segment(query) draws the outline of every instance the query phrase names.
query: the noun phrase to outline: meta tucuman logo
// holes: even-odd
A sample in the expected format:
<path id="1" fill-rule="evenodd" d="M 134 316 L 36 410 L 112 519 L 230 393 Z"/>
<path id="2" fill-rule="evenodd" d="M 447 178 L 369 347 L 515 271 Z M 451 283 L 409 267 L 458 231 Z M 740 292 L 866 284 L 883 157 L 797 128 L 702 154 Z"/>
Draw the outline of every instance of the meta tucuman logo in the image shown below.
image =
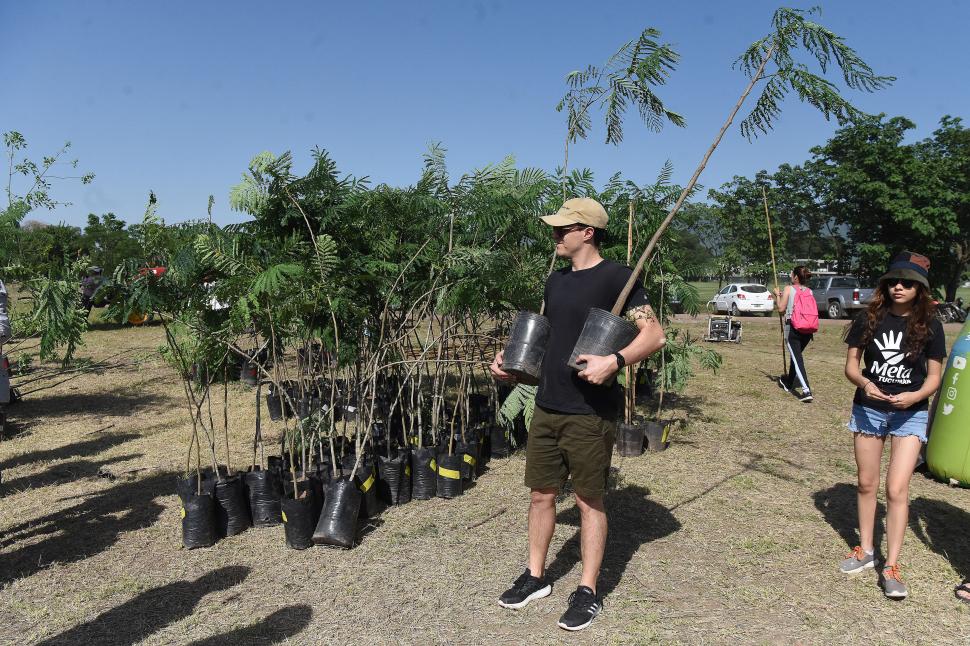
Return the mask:
<path id="1" fill-rule="evenodd" d="M 873 339 L 882 354 L 883 362 L 873 361 L 869 368 L 870 373 L 881 382 L 886 383 L 909 384 L 911 380 L 912 369 L 899 364 L 905 359 L 905 353 L 901 350 L 903 335 L 901 331 L 897 334 L 892 331 L 882 333 L 882 340 Z"/>

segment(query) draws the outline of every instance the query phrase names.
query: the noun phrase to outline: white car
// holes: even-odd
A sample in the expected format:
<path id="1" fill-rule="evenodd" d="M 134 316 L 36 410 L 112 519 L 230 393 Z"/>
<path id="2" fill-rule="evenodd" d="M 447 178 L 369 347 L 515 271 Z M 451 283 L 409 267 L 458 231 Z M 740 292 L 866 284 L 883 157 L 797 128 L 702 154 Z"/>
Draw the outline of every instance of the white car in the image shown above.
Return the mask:
<path id="1" fill-rule="evenodd" d="M 770 316 L 775 308 L 774 297 L 764 285 L 748 283 L 730 283 L 720 290 L 708 304 L 708 308 L 716 313 L 721 312 L 729 313 L 734 316 L 750 313 L 763 312 Z"/>

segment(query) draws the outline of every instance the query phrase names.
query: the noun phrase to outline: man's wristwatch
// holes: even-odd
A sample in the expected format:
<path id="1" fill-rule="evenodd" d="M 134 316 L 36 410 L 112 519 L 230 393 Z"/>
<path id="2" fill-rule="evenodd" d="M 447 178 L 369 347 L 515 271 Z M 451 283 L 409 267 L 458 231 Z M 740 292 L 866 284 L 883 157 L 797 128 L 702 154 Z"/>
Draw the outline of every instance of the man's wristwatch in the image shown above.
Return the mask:
<path id="1" fill-rule="evenodd" d="M 616 357 L 618 369 L 622 369 L 626 363 L 625 359 L 620 352 L 616 352 L 612 354 Z"/>

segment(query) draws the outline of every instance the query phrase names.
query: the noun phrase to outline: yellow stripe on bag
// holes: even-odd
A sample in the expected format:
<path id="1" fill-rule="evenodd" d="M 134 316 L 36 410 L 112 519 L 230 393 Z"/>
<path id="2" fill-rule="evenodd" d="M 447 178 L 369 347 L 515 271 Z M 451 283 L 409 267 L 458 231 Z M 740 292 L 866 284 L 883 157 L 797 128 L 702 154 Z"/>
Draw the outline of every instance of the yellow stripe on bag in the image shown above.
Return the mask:
<path id="1" fill-rule="evenodd" d="M 285 513 L 286 512 L 281 512 L 281 515 L 283 523 L 287 523 L 288 521 L 287 517 Z"/>
<path id="2" fill-rule="evenodd" d="M 186 516 L 186 511 L 184 507 L 182 507 L 181 510 L 181 518 L 183 518 L 183 520 Z"/>
<path id="3" fill-rule="evenodd" d="M 410 476 L 411 474 L 411 469 L 409 465 L 408 464 L 405 468 L 404 472 L 406 476 Z"/>
<path id="4" fill-rule="evenodd" d="M 461 475 L 460 471 L 446 468 L 439 466 L 438 471 L 439 475 L 443 476 L 446 478 L 455 480 L 460 479 Z"/>
<path id="5" fill-rule="evenodd" d="M 374 482 L 375 478 L 373 473 L 373 471 L 366 481 L 363 482 L 360 488 L 363 493 L 365 493 L 370 489 Z"/>
<path id="6" fill-rule="evenodd" d="M 463 456 L 463 460 L 470 465 L 474 466 L 476 463 L 476 459 L 472 456 L 468 454 L 464 454 Z"/>
<path id="7" fill-rule="evenodd" d="M 429 464 L 430 469 L 433 471 L 437 471 L 437 465 L 435 459 L 432 458 Z"/>

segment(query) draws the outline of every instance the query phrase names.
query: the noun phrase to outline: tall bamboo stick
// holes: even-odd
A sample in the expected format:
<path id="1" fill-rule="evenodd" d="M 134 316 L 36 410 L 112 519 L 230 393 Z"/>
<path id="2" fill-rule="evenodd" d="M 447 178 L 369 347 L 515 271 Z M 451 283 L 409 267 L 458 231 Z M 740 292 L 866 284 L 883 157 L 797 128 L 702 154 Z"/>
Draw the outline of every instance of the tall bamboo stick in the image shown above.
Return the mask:
<path id="1" fill-rule="evenodd" d="M 772 268 L 775 290 L 776 294 L 779 294 L 778 274 L 776 265 L 772 234 L 771 223 L 769 212 L 765 187 L 762 185 L 763 201 L 766 218 L 771 256 Z M 783 364 L 782 376 L 787 375 L 787 367 L 785 346 L 783 313 L 778 311 L 781 337 L 781 353 Z"/>

